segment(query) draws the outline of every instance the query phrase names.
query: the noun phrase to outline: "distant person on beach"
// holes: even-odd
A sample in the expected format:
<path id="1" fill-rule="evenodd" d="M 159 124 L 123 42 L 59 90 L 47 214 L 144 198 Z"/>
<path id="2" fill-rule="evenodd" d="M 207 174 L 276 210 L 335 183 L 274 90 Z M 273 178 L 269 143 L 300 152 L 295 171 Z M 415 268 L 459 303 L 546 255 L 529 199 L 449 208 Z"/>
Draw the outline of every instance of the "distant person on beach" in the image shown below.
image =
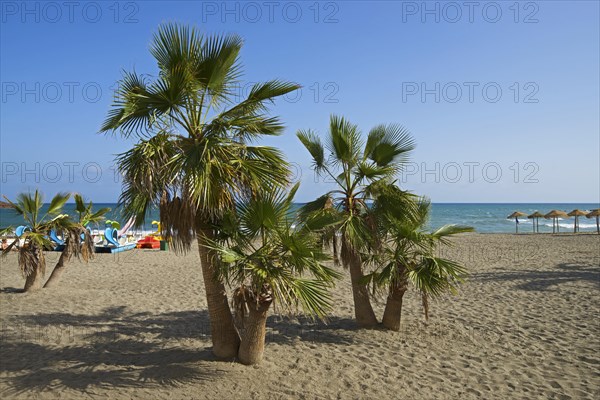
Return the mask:
<path id="1" fill-rule="evenodd" d="M 6 238 L 5 238 L 3 239 L 2 240 L 2 250 L 6 250 L 8 247 L 8 242 Z"/>

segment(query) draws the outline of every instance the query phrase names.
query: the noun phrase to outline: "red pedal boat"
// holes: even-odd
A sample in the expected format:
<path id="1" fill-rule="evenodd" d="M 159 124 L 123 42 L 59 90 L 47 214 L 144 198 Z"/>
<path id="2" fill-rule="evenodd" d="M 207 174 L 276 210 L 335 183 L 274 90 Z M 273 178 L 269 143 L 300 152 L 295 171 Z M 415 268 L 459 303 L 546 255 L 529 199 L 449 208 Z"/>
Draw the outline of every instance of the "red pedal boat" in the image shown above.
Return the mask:
<path id="1" fill-rule="evenodd" d="M 138 241 L 137 244 L 137 248 L 155 249 L 159 249 L 160 247 L 160 240 L 157 239 L 153 236 L 146 236 L 145 238 Z"/>

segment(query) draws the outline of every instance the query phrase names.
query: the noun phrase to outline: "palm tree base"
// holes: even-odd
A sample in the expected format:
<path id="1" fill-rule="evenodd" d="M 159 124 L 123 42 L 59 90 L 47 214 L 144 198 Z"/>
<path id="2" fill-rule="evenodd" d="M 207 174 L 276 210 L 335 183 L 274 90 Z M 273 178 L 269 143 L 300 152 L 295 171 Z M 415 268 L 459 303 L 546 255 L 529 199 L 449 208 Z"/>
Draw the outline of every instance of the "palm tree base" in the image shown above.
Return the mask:
<path id="1" fill-rule="evenodd" d="M 263 358 L 266 334 L 266 326 L 267 314 L 270 304 L 262 304 L 257 306 L 249 305 L 249 314 L 244 323 L 244 328 L 241 334 L 241 341 L 238 354 L 238 358 L 241 363 L 247 365 L 252 365 L 260 363 Z"/>
<path id="2" fill-rule="evenodd" d="M 40 268 L 36 268 L 29 276 L 27 276 L 23 291 L 25 293 L 39 291 L 42 287 L 43 275 L 39 269 Z"/>
<path id="3" fill-rule="evenodd" d="M 404 292 L 400 293 L 394 293 L 388 297 L 383 315 L 382 324 L 386 329 L 394 331 L 400 331 L 401 317 L 403 302 L 403 298 Z"/>

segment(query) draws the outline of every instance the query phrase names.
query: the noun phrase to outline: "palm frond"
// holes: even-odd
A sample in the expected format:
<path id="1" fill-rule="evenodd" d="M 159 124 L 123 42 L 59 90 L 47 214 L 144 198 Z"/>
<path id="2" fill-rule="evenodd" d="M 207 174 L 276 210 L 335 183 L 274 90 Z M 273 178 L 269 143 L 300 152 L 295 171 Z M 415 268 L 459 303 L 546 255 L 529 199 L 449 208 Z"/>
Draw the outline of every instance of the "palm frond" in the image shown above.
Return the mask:
<path id="1" fill-rule="evenodd" d="M 457 262 L 442 258 L 429 256 L 423 258 L 421 262 L 413 269 L 409 271 L 408 276 L 415 287 L 421 292 L 433 297 L 438 297 L 449 291 L 455 292 L 458 284 L 466 279 L 467 273 L 465 268 Z"/>
<path id="2" fill-rule="evenodd" d="M 322 211 L 331 208 L 333 201 L 330 193 L 327 193 L 310 202 L 306 203 L 299 209 L 298 213 L 299 219 L 303 220 L 307 218 L 314 213 Z"/>
<path id="3" fill-rule="evenodd" d="M 402 164 L 408 161 L 408 155 L 415 147 L 415 143 L 407 129 L 397 124 L 390 124 L 386 125 L 379 125 L 373 128 L 369 133 L 364 152 L 364 157 L 372 160 L 379 166 L 392 166 L 396 169 L 400 168 Z"/>
<path id="4" fill-rule="evenodd" d="M 209 248 L 217 252 L 220 259 L 219 277 L 237 288 L 235 298 L 237 311 L 244 312 L 248 304 L 256 303 L 270 304 L 273 300 L 278 307 L 289 312 L 300 309 L 312 316 L 324 318 L 332 303 L 327 290 L 339 276 L 337 272 L 322 264 L 328 258 L 322 253 L 314 236 L 308 231 L 292 228 L 293 219 L 291 210 L 294 192 L 299 188 L 296 184 L 288 193 L 279 188 L 270 191 L 257 193 L 256 197 L 237 203 L 235 215 L 229 214 L 227 226 L 229 227 L 226 242 L 215 240 L 209 241 Z M 313 278 L 305 278 L 306 274 Z"/>
<path id="5" fill-rule="evenodd" d="M 150 128 L 155 121 L 157 116 L 156 110 L 150 109 L 147 101 L 151 96 L 146 80 L 141 76 L 133 72 L 123 71 L 123 77 L 117 84 L 117 89 L 114 94 L 115 98 L 113 103 L 113 107 L 109 112 L 100 130 L 101 133 L 118 131 L 119 129 L 124 137 L 128 137 L 134 134 L 144 135 Z"/>
<path id="6" fill-rule="evenodd" d="M 450 236 L 462 233 L 473 232 L 474 228 L 470 226 L 467 226 L 451 224 L 449 225 L 445 225 L 439 228 L 431 233 L 432 238 L 439 240 L 444 244 L 448 245 L 450 242 L 446 238 Z"/>
<path id="7" fill-rule="evenodd" d="M 334 115 L 330 116 L 329 141 L 327 147 L 334 157 L 332 161 L 336 164 L 341 163 L 353 167 L 357 162 L 363 142 L 358 126 L 351 123 L 343 117 Z"/>
<path id="8" fill-rule="evenodd" d="M 49 215 L 56 215 L 60 213 L 65 204 L 69 199 L 71 194 L 67 193 L 59 193 L 53 197 L 47 211 L 48 216 Z"/>
<path id="9" fill-rule="evenodd" d="M 168 23 L 159 26 L 158 30 L 154 35 L 150 48 L 150 53 L 154 56 L 161 71 L 165 75 L 170 73 L 174 70 L 184 67 L 191 69 L 195 66 L 193 61 L 199 62 L 199 55 L 202 54 L 204 38 L 196 29 L 186 26 L 173 23 Z"/>
<path id="10" fill-rule="evenodd" d="M 199 82 L 202 88 L 205 88 L 212 97 L 219 100 L 223 99 L 233 94 L 232 90 L 241 75 L 241 67 L 239 63 L 239 55 L 243 42 L 240 36 L 236 35 L 213 35 L 206 38 L 198 51 L 194 52 L 191 59 L 195 60 L 193 72 L 195 81 Z M 198 53 L 200 58 L 196 58 Z"/>
<path id="11" fill-rule="evenodd" d="M 313 159 L 313 166 L 318 173 L 324 167 L 325 163 L 325 152 L 324 147 L 320 139 L 316 134 L 316 133 L 310 130 L 300 130 L 297 132 L 297 136 L 301 142 L 309 152 Z"/>

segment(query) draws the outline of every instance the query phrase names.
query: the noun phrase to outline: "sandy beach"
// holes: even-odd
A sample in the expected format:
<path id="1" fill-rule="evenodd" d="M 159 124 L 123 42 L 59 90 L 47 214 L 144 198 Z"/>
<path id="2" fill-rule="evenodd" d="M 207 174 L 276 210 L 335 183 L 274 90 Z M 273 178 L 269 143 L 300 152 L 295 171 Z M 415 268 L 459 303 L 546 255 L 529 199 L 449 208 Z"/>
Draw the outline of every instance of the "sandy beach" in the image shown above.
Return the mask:
<path id="1" fill-rule="evenodd" d="M 401 333 L 354 328 L 349 274 L 333 290 L 337 305 L 327 325 L 299 319 L 290 320 L 274 315 L 269 318 L 267 344 L 263 364 L 253 367 L 214 360 L 211 355 L 207 313 L 197 253 L 179 256 L 171 252 L 139 250 L 114 255 L 102 254 L 86 265 L 75 261 L 66 272 L 58 287 L 33 294 L 16 293 L 24 283 L 18 271 L 15 253 L 2 259 L 0 272 L 1 344 L 0 363 L 0 395 L 4 398 L 49 398 L 208 399 L 276 399 L 285 398 L 330 399 L 372 398 L 385 399 L 594 399 L 600 396 L 600 235 L 473 234 L 455 238 L 456 246 L 445 253 L 465 263 L 472 275 L 458 296 L 449 296 L 432 303 L 429 323 L 424 323 L 418 298 L 413 290 L 406 297 Z M 48 275 L 59 253 L 47 253 Z M 377 313 L 380 318 L 383 304 L 377 304 Z"/>

